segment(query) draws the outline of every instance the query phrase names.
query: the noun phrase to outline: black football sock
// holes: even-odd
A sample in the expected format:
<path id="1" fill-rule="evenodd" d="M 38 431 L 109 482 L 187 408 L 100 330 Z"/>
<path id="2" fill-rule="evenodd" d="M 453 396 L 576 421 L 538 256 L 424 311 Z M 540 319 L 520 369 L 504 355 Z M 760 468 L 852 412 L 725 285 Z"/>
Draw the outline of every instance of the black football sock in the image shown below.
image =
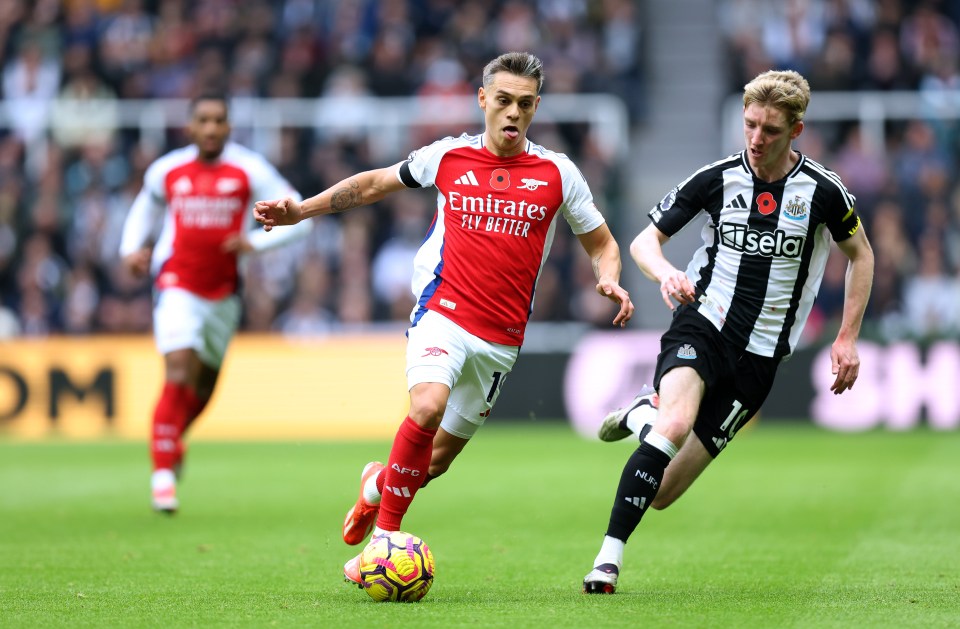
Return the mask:
<path id="1" fill-rule="evenodd" d="M 645 512 L 656 496 L 666 468 L 672 457 L 645 440 L 628 460 L 623 470 L 608 524 L 607 535 L 621 540 L 627 541 L 639 523 Z"/>

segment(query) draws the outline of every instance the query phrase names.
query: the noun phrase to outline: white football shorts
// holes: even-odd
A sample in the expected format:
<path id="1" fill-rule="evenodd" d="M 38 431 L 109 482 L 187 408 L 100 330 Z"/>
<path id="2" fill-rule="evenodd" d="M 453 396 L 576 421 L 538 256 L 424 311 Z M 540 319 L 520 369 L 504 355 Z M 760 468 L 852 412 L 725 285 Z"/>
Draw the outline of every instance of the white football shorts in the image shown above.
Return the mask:
<path id="1" fill-rule="evenodd" d="M 159 291 L 153 314 L 154 336 L 157 349 L 162 354 L 186 348 L 194 349 L 203 363 L 212 368 L 219 369 L 223 361 L 227 347 L 239 324 L 241 315 L 240 297 L 234 294 L 219 300 L 209 300 L 179 288 L 167 288 Z"/>
<path id="2" fill-rule="evenodd" d="M 433 311 L 427 311 L 408 332 L 407 355 L 407 374 L 408 390 L 421 383 L 432 382 L 447 384 L 451 390 L 441 427 L 451 434 L 464 439 L 470 439 L 487 418 L 497 399 L 504 381 L 514 367 L 520 347 L 487 342 L 468 332 L 445 317 Z"/>

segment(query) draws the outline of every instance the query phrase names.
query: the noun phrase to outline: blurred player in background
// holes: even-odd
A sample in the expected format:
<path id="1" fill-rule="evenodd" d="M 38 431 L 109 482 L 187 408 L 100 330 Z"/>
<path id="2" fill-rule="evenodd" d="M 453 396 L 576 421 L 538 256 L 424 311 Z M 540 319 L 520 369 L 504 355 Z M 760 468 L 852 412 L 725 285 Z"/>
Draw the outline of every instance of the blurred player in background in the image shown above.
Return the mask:
<path id="1" fill-rule="evenodd" d="M 620 305 L 612 323 L 623 326 L 633 314 L 633 304 L 619 282 L 621 267 L 619 248 L 594 203 L 588 184 L 568 158 L 533 143 L 525 136 L 539 104 L 543 78 L 541 60 L 527 53 L 507 53 L 485 66 L 477 100 L 486 120 L 483 134 L 446 138 L 413 152 L 404 162 L 352 176 L 301 203 L 291 198 L 257 202 L 254 212 L 266 229 L 376 202 L 399 190 L 432 186 L 438 189 L 437 214 L 415 259 L 412 286 L 416 300 L 408 333 L 407 368 L 410 408 L 396 435 L 386 466 L 373 461 L 362 470 L 360 496 L 347 515 L 342 529 L 345 542 L 359 545 L 368 535 L 397 530 L 421 484 L 445 472 L 490 413 L 505 379 L 514 367 L 532 307 L 537 280 L 550 248 L 558 214 L 564 217 L 591 259 L 599 293 Z M 343 571 L 348 581 L 359 582 L 358 557 L 347 562 Z"/>
<path id="2" fill-rule="evenodd" d="M 147 169 L 142 190 L 135 199 L 125 223 L 119 252 L 125 265 L 136 276 L 153 275 L 155 279 L 154 335 L 157 347 L 164 357 L 164 385 L 153 416 L 151 451 L 153 463 L 152 504 L 155 510 L 171 513 L 177 511 L 176 482 L 184 455 L 184 434 L 211 398 L 228 344 L 241 318 L 240 281 L 240 256 L 279 245 L 309 232 L 309 225 L 283 229 L 273 238 L 255 228 L 249 209 L 254 199 L 277 196 L 299 198 L 298 194 L 265 158 L 229 140 L 230 128 L 226 96 L 213 93 L 192 100 L 187 132 L 193 144 L 161 156 Z M 163 219 L 158 238 L 154 239 L 162 214 Z"/>
<path id="3" fill-rule="evenodd" d="M 746 150 L 700 169 L 674 189 L 649 213 L 653 223 L 637 236 L 629 251 L 644 275 L 659 283 L 662 296 L 670 310 L 678 303 L 670 328 L 663 336 L 654 378 L 655 390 L 642 391 L 630 406 L 610 414 L 601 427 L 601 438 L 610 442 L 641 430 L 641 444 L 624 466 L 602 547 L 582 585 L 586 593 L 614 593 L 622 563 L 624 546 L 648 507 L 663 509 L 677 500 L 741 428 L 758 411 L 771 389 L 779 363 L 795 350 L 819 288 L 833 239 L 849 260 L 842 322 L 831 352 L 835 395 L 853 387 L 860 365 L 856 344 L 873 280 L 874 256 L 854 208 L 855 200 L 836 174 L 791 148 L 802 131 L 810 93 L 808 82 L 795 71 L 768 71 L 745 86 L 743 119 Z M 709 218 L 702 232 L 704 243 L 683 273 L 663 256 L 662 245 L 703 211 Z M 631 423 L 634 408 L 645 414 L 658 403 L 651 430 L 642 428 L 643 421 Z"/>

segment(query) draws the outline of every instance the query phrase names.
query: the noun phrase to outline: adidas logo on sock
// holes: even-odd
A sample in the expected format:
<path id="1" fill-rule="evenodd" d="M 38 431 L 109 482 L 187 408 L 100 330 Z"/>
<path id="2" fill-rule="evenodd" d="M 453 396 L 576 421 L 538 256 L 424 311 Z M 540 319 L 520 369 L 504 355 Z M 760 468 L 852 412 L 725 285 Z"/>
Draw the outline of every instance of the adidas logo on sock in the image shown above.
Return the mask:
<path id="1" fill-rule="evenodd" d="M 408 498 L 412 496 L 412 495 L 408 487 L 405 486 L 400 488 L 384 485 L 384 492 L 391 492 L 397 496 L 402 497 Z"/>
<path id="2" fill-rule="evenodd" d="M 625 497 L 626 501 L 641 509 L 645 508 L 646 497 Z"/>
<path id="3" fill-rule="evenodd" d="M 460 185 L 480 186 L 472 170 L 469 170 L 463 175 L 457 179 L 454 183 Z"/>

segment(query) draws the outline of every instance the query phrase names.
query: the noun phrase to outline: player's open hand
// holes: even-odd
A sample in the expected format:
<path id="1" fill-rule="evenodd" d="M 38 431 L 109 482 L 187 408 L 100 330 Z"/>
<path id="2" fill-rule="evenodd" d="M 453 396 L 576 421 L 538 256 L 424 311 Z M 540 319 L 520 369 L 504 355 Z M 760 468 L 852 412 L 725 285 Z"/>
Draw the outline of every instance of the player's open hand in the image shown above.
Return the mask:
<path id="1" fill-rule="evenodd" d="M 609 281 L 601 281 L 595 286 L 598 293 L 617 303 L 620 307 L 619 311 L 613 320 L 613 324 L 622 327 L 632 318 L 634 311 L 634 307 L 627 291 L 621 287 L 618 283 Z"/>
<path id="2" fill-rule="evenodd" d="M 683 271 L 675 270 L 664 276 L 661 281 L 660 291 L 664 301 L 670 310 L 675 310 L 673 299 L 681 305 L 694 303 L 695 298 L 695 290 L 693 285 Z"/>
<path id="3" fill-rule="evenodd" d="M 255 219 L 263 226 L 265 231 L 270 231 L 274 226 L 295 224 L 302 220 L 302 208 L 300 202 L 290 197 L 282 199 L 259 201 L 255 203 L 253 211 Z"/>
<path id="4" fill-rule="evenodd" d="M 830 389 L 836 395 L 840 394 L 847 390 L 852 388 L 859 374 L 860 359 L 854 342 L 839 338 L 832 344 L 831 351 L 832 372 L 836 377 Z"/>

